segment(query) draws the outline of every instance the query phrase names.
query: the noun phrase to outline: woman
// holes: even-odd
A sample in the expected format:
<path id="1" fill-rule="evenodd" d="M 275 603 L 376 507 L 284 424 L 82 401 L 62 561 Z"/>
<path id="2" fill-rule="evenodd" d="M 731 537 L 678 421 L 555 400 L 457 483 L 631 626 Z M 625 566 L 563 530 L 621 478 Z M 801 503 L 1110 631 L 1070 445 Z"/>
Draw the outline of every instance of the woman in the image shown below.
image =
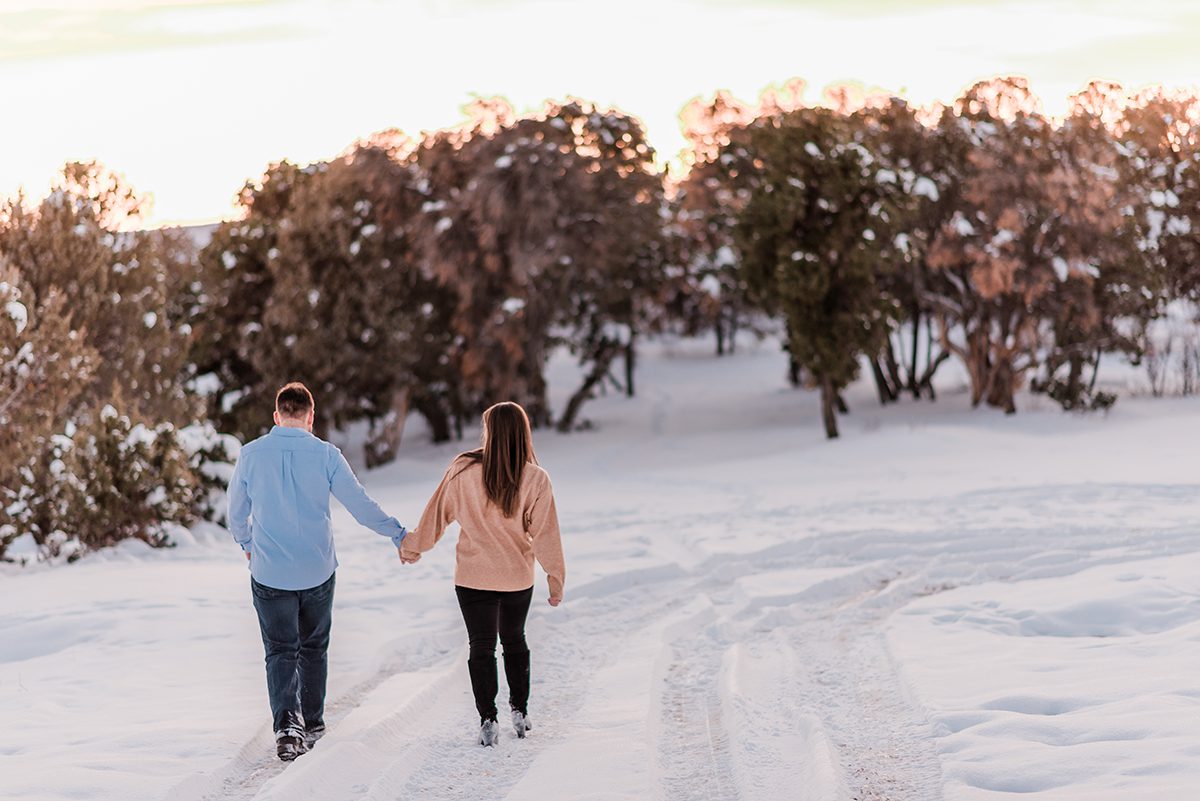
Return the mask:
<path id="1" fill-rule="evenodd" d="M 530 682 L 530 656 L 523 631 L 533 592 L 535 557 L 548 575 L 550 606 L 561 603 L 565 570 L 556 508 L 549 476 L 536 462 L 528 417 L 521 406 L 507 401 L 488 408 L 483 415 L 482 448 L 462 454 L 451 463 L 417 525 L 401 542 L 401 560 L 411 565 L 436 544 L 451 521 L 460 523 L 455 576 L 456 592 L 467 629 L 470 647 L 468 666 L 480 722 L 480 744 L 492 747 L 498 738 L 496 698 L 498 687 L 495 647 L 498 634 L 502 644 L 513 725 L 518 739 L 531 729 L 527 713 Z"/>

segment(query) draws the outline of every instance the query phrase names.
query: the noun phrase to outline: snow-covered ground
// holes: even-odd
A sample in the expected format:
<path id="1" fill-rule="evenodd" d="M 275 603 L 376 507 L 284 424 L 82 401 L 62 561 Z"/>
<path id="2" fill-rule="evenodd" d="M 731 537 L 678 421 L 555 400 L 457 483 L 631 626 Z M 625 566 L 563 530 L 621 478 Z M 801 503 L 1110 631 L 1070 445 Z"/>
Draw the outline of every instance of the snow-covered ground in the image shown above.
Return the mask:
<path id="1" fill-rule="evenodd" d="M 1200 400 L 1123 399 L 1108 417 L 1067 415 L 1029 397 L 1016 417 L 968 409 L 964 395 L 948 389 L 938 403 L 878 408 L 869 384 L 853 387 L 841 441 L 824 441 L 813 395 L 785 387 L 783 358 L 770 341 L 717 360 L 706 342 L 655 347 L 642 361 L 639 398 L 605 397 L 585 409 L 597 430 L 569 435 L 537 434 L 538 455 L 555 480 L 568 560 L 567 601 L 557 610 L 545 605 L 541 579 L 529 625 L 534 681 L 531 739 L 504 738 L 494 751 L 475 746 L 464 636 L 452 589 L 453 535 L 417 566 L 402 567 L 388 543 L 338 513 L 339 573 L 331 661 L 329 733 L 313 752 L 286 767 L 272 757 L 261 650 L 244 560 L 220 530 L 203 530 L 174 550 L 154 552 L 129 544 L 66 566 L 0 572 L 0 799 L 112 799 L 116 801 L 482 799 L 875 800 L 997 799 L 1019 792 L 1040 799 L 1180 799 L 1200 796 L 1200 491 L 1193 477 L 1200 452 Z M 398 463 L 364 477 L 370 489 L 405 522 L 414 520 L 458 445 L 432 447 L 413 430 Z M 551 376 L 560 403 L 575 368 L 559 360 Z"/>

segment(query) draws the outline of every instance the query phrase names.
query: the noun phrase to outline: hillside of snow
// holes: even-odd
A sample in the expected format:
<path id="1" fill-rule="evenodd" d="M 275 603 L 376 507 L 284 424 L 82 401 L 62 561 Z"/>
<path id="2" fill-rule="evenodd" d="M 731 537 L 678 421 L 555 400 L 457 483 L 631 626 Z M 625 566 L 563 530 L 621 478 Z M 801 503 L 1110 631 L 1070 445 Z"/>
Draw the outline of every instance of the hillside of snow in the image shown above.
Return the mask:
<path id="1" fill-rule="evenodd" d="M 1068 416 L 1044 401 L 1022 396 L 1018 416 L 971 409 L 948 370 L 940 400 L 879 408 L 869 383 L 854 386 L 840 441 L 824 441 L 814 393 L 789 389 L 778 344 L 768 341 L 717 360 L 708 341 L 651 346 L 640 363 L 639 398 L 603 397 L 584 409 L 596 429 L 569 435 L 537 432 L 537 454 L 556 484 L 568 569 L 565 603 L 552 610 L 540 575 L 528 629 L 533 661 L 532 737 L 504 737 L 496 750 L 476 746 L 463 628 L 452 589 L 454 531 L 416 566 L 401 566 L 389 543 L 335 512 L 340 561 L 330 661 L 329 733 L 311 753 L 286 766 L 273 757 L 262 655 L 244 558 L 222 530 L 210 526 L 167 552 L 129 542 L 71 565 L 0 570 L 0 796 L 8 801 L 285 799 L 292 801 L 431 799 L 562 799 L 968 801 L 1024 796 L 1039 801 L 1188 798 L 1200 782 L 1200 490 L 1194 477 L 1200 445 L 1200 400 L 1123 398 L 1108 416 Z M 369 489 L 404 522 L 414 522 L 453 454 L 470 443 L 430 446 L 414 421 L 397 463 L 363 476 Z M 556 408 L 572 387 L 576 368 L 564 357 L 550 370 Z"/>

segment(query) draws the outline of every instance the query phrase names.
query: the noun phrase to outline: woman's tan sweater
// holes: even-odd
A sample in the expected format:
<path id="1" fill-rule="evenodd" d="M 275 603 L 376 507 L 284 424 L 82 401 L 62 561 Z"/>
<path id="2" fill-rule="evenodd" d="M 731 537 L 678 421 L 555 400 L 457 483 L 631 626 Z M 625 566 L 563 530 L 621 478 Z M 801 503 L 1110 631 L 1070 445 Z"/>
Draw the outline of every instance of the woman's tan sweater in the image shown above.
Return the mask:
<path id="1" fill-rule="evenodd" d="M 505 591 L 525 590 L 534 584 L 534 558 L 547 573 L 551 597 L 562 598 L 565 570 L 559 525 L 549 473 L 531 462 L 523 470 L 516 514 L 510 518 L 504 516 L 502 510 L 488 499 L 483 482 L 482 465 L 466 457 L 458 457 L 451 464 L 425 509 L 417 526 L 404 537 L 400 547 L 404 553 L 422 553 L 434 547 L 450 523 L 457 521 L 461 528 L 457 546 L 455 584 L 469 588 Z"/>

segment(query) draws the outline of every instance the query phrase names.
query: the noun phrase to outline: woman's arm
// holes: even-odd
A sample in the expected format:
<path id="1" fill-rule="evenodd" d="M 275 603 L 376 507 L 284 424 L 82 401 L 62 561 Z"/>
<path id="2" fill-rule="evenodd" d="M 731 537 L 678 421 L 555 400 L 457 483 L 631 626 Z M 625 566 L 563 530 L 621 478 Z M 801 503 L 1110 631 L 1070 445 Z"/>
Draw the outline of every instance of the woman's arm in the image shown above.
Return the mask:
<path id="1" fill-rule="evenodd" d="M 422 553 L 432 549 L 444 534 L 446 528 L 455 518 L 455 500 L 456 496 L 454 480 L 458 474 L 453 463 L 447 470 L 425 509 L 416 527 L 409 531 L 401 543 L 401 558 L 407 562 L 415 562 Z"/>
<path id="2" fill-rule="evenodd" d="M 534 556 L 547 574 L 551 605 L 557 606 L 562 599 L 565 579 L 565 564 L 560 531 L 552 485 L 548 477 L 526 513 L 526 529 L 531 535 Z"/>

